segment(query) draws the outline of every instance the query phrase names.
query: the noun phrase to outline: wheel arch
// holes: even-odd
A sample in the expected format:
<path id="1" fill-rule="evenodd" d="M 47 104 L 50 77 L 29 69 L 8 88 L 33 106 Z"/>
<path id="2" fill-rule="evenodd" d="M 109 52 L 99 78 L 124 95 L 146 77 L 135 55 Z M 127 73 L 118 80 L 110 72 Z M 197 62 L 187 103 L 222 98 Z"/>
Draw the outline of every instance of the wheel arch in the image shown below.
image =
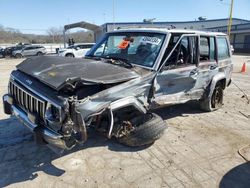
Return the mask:
<path id="1" fill-rule="evenodd" d="M 15 56 L 17 59 L 19 55 L 19 57 L 23 57 L 23 55 L 21 53 L 16 53 Z"/>
<path id="2" fill-rule="evenodd" d="M 223 72 L 216 74 L 212 79 L 211 83 L 209 84 L 210 88 L 209 86 L 209 92 L 208 97 L 211 97 L 214 89 L 215 89 L 215 88 L 217 84 L 221 84 L 222 88 L 225 89 L 226 87 L 226 77 L 225 73 L 221 73 Z"/>
<path id="3" fill-rule="evenodd" d="M 65 57 L 69 55 L 72 55 L 74 57 L 76 56 L 71 52 L 67 52 L 65 55 Z"/>

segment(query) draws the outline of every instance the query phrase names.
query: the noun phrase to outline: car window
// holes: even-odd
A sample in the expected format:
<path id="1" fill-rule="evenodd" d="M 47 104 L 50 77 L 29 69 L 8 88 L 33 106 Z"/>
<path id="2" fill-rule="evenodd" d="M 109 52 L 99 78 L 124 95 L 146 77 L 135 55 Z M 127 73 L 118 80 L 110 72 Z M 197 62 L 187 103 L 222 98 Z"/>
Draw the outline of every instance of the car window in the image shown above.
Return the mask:
<path id="1" fill-rule="evenodd" d="M 217 44 L 218 54 L 218 58 L 219 60 L 224 59 L 230 57 L 229 49 L 226 37 L 217 37 Z"/>
<path id="2" fill-rule="evenodd" d="M 83 49 L 87 49 L 92 48 L 93 45 L 85 45 L 84 44 Z"/>
<path id="3" fill-rule="evenodd" d="M 200 39 L 200 62 L 209 61 L 214 61 L 215 59 L 215 46 L 214 37 L 201 36 Z"/>
<path id="4" fill-rule="evenodd" d="M 91 48 L 95 45 L 92 44 L 90 44 L 86 46 L 88 47 L 86 48 Z"/>
<path id="5" fill-rule="evenodd" d="M 31 47 L 28 47 L 24 48 L 24 50 L 31 50 L 33 48 Z"/>
<path id="6" fill-rule="evenodd" d="M 209 48 L 210 50 L 210 54 L 209 55 L 210 61 L 215 61 L 216 57 L 215 59 L 215 37 L 210 37 L 209 41 L 210 39 L 210 43 L 208 44 L 210 44 Z"/>
<path id="7" fill-rule="evenodd" d="M 179 34 L 172 34 L 171 39 L 170 37 L 169 43 L 167 49 L 166 49 L 163 57 L 162 60 L 161 64 L 165 61 L 168 56 L 173 48 L 175 46 L 182 34 L 180 33 L 181 34 L 177 33 Z"/>
<path id="8" fill-rule="evenodd" d="M 67 49 L 73 49 L 77 47 L 74 45 L 70 45 L 72 46 L 68 46 Z"/>
<path id="9" fill-rule="evenodd" d="M 85 46 L 83 45 L 78 45 L 74 47 L 77 49 L 85 49 Z"/>
<path id="10" fill-rule="evenodd" d="M 200 37 L 200 61 L 205 61 L 209 60 L 209 37 Z"/>
<path id="11" fill-rule="evenodd" d="M 154 64 L 157 58 L 165 38 L 165 34 L 155 33 L 138 32 L 138 33 L 129 32 L 127 33 L 115 33 L 110 34 L 102 41 L 96 45 L 96 48 L 92 49 L 88 55 L 96 56 L 98 57 L 120 59 L 127 61 L 129 63 L 146 67 L 153 67 Z"/>
<path id="12" fill-rule="evenodd" d="M 183 37 L 178 45 L 177 45 L 169 59 L 167 61 L 165 65 L 166 66 L 170 67 L 172 69 L 179 67 L 187 66 L 198 63 L 197 62 L 196 60 L 197 58 L 197 47 L 198 37 L 194 36 L 186 36 L 188 37 Z M 167 50 L 170 51 L 172 50 L 173 46 L 169 45 Z"/>

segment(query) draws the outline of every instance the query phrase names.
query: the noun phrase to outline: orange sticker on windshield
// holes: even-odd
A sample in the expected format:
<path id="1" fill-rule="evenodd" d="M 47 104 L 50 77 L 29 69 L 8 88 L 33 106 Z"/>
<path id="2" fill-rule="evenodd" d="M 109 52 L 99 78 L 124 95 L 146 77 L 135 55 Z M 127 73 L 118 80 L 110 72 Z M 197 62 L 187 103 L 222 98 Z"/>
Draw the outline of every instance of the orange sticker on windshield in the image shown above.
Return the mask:
<path id="1" fill-rule="evenodd" d="M 118 48 L 122 49 L 126 49 L 128 47 L 129 43 L 129 41 L 123 40 L 118 46 Z"/>

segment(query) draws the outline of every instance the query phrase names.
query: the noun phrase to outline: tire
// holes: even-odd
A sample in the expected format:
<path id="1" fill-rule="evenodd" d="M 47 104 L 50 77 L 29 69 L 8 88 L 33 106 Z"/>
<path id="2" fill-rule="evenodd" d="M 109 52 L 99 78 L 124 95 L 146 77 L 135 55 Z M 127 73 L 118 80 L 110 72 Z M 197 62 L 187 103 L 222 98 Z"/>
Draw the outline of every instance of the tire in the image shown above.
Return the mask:
<path id="1" fill-rule="evenodd" d="M 167 128 L 166 124 L 161 117 L 153 113 L 149 113 L 151 114 L 141 115 L 143 116 L 139 117 L 142 122 L 142 123 L 136 126 L 135 129 L 125 136 L 118 138 L 117 139 L 118 142 L 125 145 L 134 147 L 141 146 L 149 145 L 153 143 L 158 139 L 164 134 L 164 130 Z"/>
<path id="2" fill-rule="evenodd" d="M 65 57 L 74 58 L 74 55 L 72 54 L 66 54 Z"/>
<path id="3" fill-rule="evenodd" d="M 222 86 L 220 85 L 222 84 L 217 84 L 214 89 L 213 92 L 212 96 L 208 98 L 204 99 L 200 101 L 200 108 L 205 111 L 209 112 L 217 110 L 221 108 L 223 104 L 223 91 L 224 91 Z"/>
<path id="4" fill-rule="evenodd" d="M 42 52 L 38 52 L 37 55 L 38 56 L 40 56 L 44 54 Z"/>
<path id="5" fill-rule="evenodd" d="M 22 55 L 19 53 L 15 55 L 15 58 L 22 58 Z"/>

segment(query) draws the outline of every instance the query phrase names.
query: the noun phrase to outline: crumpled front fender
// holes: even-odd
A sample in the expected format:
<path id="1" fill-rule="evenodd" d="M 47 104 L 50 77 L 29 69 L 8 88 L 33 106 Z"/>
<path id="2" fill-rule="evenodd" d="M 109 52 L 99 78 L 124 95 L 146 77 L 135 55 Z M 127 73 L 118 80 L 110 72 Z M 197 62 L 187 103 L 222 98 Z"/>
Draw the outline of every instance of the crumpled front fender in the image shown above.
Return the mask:
<path id="1" fill-rule="evenodd" d="M 76 111 L 80 113 L 82 117 L 82 119 L 85 119 L 92 116 L 102 113 L 104 110 L 109 109 L 113 111 L 129 106 L 132 106 L 142 113 L 146 113 L 147 110 L 146 109 L 141 102 L 136 99 L 136 98 L 132 96 L 129 96 L 127 97 L 113 101 L 108 101 L 95 99 L 91 99 L 89 98 L 85 101 L 76 105 Z"/>

